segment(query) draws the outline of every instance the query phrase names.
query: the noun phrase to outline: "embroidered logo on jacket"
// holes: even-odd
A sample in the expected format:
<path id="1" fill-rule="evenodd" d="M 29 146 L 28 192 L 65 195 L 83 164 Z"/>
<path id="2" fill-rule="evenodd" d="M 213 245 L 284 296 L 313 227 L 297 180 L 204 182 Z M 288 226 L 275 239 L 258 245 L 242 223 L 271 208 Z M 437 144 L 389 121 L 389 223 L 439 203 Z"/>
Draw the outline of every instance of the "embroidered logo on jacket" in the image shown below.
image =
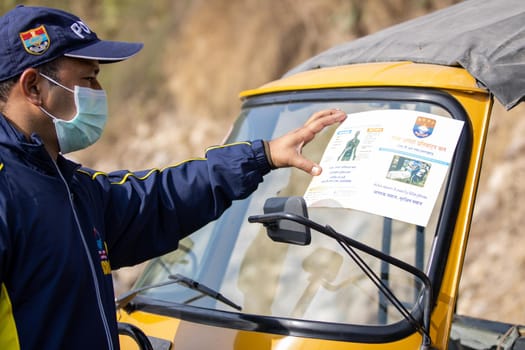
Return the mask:
<path id="1" fill-rule="evenodd" d="M 93 227 L 93 234 L 94 234 L 97 247 L 98 254 L 100 259 L 102 269 L 104 274 L 106 275 L 111 274 L 111 268 L 107 252 L 107 247 L 106 243 L 102 240 L 102 238 L 100 234 L 95 227 L 94 229 Z"/>
<path id="2" fill-rule="evenodd" d="M 50 45 L 50 40 L 47 32 L 44 26 L 42 24 L 41 26 L 29 30 L 25 32 L 20 33 L 20 37 L 24 46 L 25 50 L 29 53 L 35 55 L 40 55 L 47 51 Z"/>

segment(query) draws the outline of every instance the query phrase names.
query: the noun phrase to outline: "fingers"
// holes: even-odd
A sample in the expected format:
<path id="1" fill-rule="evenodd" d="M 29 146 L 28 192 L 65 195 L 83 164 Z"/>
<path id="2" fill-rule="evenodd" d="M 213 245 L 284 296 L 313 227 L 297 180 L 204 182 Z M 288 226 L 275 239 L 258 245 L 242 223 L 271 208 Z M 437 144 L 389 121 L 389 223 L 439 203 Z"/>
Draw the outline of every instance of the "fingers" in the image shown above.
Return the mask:
<path id="1" fill-rule="evenodd" d="M 326 126 L 342 121 L 346 118 L 346 114 L 342 111 L 338 109 L 329 109 L 327 110 L 322 110 L 315 113 L 307 120 L 304 126 L 313 126 L 311 125 L 319 126 L 320 124 Z"/>
<path id="2" fill-rule="evenodd" d="M 344 121 L 346 119 L 346 115 L 343 111 L 335 109 L 329 109 L 320 111 L 313 114 L 299 131 L 304 130 L 301 135 L 305 144 L 312 140 L 315 136 L 315 135 L 326 127 L 336 123 Z"/>
<path id="3" fill-rule="evenodd" d="M 302 148 L 315 137 L 315 135 L 328 126 L 346 120 L 346 114 L 340 110 L 334 109 L 329 109 L 314 113 L 301 128 L 295 130 L 279 138 L 272 140 L 268 143 L 271 151 L 272 163 L 277 167 L 283 167 L 292 166 L 302 170 L 315 176 L 319 175 L 322 171 L 321 167 L 312 161 L 302 156 Z"/>

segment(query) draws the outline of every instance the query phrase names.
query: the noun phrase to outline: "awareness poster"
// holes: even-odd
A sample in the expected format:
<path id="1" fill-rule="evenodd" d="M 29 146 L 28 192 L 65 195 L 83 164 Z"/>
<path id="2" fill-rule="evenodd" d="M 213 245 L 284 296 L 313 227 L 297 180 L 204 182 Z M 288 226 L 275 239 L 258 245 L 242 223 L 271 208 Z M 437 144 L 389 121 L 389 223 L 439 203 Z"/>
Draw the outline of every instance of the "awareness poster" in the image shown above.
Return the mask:
<path id="1" fill-rule="evenodd" d="M 323 168 L 322 175 L 313 178 L 304 196 L 309 207 L 339 207 L 359 210 L 426 227 L 450 165 L 464 122 L 423 112 L 407 110 L 376 110 L 347 115 L 347 119 L 337 128 L 324 153 L 320 164 Z"/>

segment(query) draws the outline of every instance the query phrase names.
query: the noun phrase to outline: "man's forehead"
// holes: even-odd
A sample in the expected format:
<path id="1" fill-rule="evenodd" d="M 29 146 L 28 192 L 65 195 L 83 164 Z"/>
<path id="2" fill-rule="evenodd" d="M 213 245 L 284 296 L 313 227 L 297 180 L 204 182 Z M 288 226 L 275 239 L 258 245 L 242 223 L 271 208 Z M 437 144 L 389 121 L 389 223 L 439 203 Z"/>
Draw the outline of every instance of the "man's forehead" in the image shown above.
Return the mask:
<path id="1" fill-rule="evenodd" d="M 84 59 L 65 57 L 61 57 L 60 68 L 67 70 L 71 69 L 76 70 L 89 71 L 98 73 L 100 69 L 99 61 L 97 60 Z"/>

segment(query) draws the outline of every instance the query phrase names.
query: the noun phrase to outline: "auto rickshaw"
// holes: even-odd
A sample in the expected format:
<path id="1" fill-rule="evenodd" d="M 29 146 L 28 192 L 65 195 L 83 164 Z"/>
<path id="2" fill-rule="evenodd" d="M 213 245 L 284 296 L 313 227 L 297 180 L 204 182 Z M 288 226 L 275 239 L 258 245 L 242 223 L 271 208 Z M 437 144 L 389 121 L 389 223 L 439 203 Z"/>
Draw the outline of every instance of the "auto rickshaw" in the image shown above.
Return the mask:
<path id="1" fill-rule="evenodd" d="M 494 97 L 509 110 L 522 100 L 525 90 L 525 3 L 521 0 L 470 0 L 330 49 L 294 68 L 278 80 L 241 93 L 242 107 L 226 143 L 257 139 L 271 139 L 302 125 L 313 112 L 327 108 L 340 108 L 349 115 L 343 124 L 326 129 L 304 148 L 304 155 L 321 163 L 324 174 L 315 178 L 294 169 L 280 169 L 268 174 L 258 190 L 245 200 L 237 201 L 220 218 L 182 240 L 178 250 L 150 261 L 131 291 L 116 298 L 122 348 L 166 349 L 317 349 L 524 349 L 523 326 L 456 315 L 455 308 Z"/>

